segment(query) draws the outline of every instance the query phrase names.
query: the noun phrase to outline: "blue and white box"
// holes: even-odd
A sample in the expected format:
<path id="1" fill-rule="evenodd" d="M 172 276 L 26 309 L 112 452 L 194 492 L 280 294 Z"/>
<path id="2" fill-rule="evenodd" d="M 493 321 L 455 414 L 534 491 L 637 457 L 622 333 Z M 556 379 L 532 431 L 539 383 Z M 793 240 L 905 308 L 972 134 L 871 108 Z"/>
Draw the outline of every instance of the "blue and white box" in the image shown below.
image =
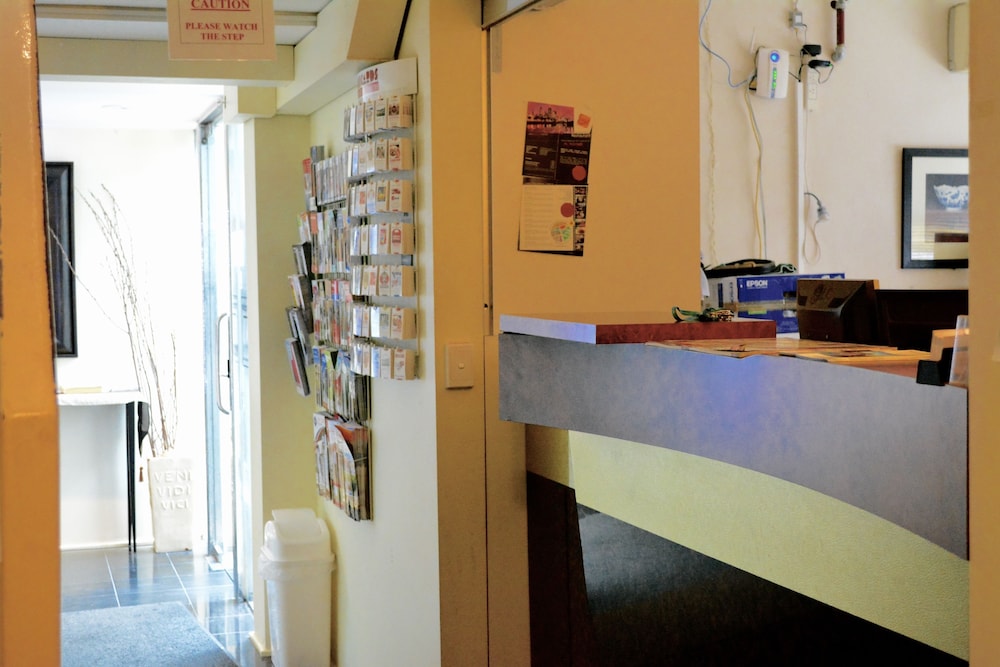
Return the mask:
<path id="1" fill-rule="evenodd" d="M 798 278 L 827 279 L 845 278 L 845 273 L 806 274 L 780 273 L 774 274 L 731 276 L 709 279 L 710 306 L 721 308 L 731 308 L 740 317 L 775 320 L 777 327 L 777 333 L 796 333 L 798 329 L 796 308 L 797 304 L 796 294 Z"/>
<path id="2" fill-rule="evenodd" d="M 710 297 L 713 306 L 717 308 L 735 306 L 739 304 L 762 302 L 773 302 L 790 304 L 794 308 L 796 297 L 797 282 L 799 278 L 820 279 L 845 278 L 845 273 L 806 274 L 786 273 L 776 273 L 772 274 L 731 276 L 709 279 Z"/>

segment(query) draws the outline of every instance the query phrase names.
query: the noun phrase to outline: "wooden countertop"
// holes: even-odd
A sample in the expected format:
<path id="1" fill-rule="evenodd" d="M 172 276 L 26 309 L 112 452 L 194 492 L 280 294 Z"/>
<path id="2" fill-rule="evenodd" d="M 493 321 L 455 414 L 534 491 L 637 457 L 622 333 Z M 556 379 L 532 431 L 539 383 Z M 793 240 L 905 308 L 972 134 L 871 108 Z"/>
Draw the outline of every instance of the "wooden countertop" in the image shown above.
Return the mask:
<path id="1" fill-rule="evenodd" d="M 776 323 L 770 320 L 743 318 L 737 318 L 728 322 L 678 322 L 667 312 L 650 311 L 646 312 L 620 312 L 500 315 L 500 328 L 502 332 L 531 335 L 568 341 L 596 344 L 645 343 L 654 341 L 743 338 L 774 338 L 776 334 Z"/>

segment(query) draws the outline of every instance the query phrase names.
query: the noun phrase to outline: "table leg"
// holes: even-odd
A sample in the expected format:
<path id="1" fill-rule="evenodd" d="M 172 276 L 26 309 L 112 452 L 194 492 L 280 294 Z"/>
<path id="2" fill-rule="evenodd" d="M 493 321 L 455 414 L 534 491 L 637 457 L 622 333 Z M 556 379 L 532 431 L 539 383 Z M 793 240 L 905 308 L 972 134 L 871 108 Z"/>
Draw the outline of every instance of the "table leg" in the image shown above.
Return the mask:
<path id="1" fill-rule="evenodd" d="M 136 414 L 136 402 L 130 402 L 125 404 L 126 418 L 126 449 L 128 512 L 128 543 L 130 552 L 136 551 L 135 480 Z"/>

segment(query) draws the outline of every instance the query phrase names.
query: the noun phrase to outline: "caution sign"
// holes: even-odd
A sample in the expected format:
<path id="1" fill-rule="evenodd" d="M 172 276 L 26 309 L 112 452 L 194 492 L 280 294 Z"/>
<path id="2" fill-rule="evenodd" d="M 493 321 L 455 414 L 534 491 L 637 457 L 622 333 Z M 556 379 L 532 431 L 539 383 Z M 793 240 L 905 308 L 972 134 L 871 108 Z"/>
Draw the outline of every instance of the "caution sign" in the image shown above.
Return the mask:
<path id="1" fill-rule="evenodd" d="M 169 59 L 174 60 L 276 60 L 274 25 L 273 0 L 168 0 L 167 7 L 169 42 Z"/>

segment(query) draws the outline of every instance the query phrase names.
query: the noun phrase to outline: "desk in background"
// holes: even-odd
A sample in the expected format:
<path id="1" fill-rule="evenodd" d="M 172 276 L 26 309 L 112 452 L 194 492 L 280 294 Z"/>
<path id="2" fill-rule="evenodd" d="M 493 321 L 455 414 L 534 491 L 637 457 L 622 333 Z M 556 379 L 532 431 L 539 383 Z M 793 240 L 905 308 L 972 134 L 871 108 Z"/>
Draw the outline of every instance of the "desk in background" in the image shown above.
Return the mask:
<path id="1" fill-rule="evenodd" d="M 138 406 L 144 403 L 142 393 L 136 389 L 127 391 L 94 391 L 57 393 L 57 402 L 60 407 L 88 407 L 118 405 L 124 405 L 126 433 L 126 463 L 128 506 L 127 510 L 128 522 L 128 542 L 130 551 L 136 551 L 135 472 L 136 449 L 148 430 L 148 424 L 144 425 L 139 424 L 138 415 Z"/>

